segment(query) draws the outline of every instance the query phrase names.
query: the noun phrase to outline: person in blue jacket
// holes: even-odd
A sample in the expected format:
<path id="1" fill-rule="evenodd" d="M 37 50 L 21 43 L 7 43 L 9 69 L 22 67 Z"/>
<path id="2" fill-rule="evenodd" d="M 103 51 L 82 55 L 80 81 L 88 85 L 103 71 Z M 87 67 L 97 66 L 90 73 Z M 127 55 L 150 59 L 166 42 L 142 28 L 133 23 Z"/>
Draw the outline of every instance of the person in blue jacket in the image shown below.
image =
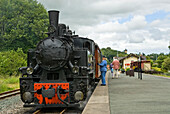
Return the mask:
<path id="1" fill-rule="evenodd" d="M 107 63 L 106 58 L 107 57 L 103 56 L 103 61 L 99 64 L 97 64 L 101 67 L 100 68 L 102 79 L 102 84 L 100 85 L 105 86 L 106 84 L 105 77 L 107 70 Z"/>

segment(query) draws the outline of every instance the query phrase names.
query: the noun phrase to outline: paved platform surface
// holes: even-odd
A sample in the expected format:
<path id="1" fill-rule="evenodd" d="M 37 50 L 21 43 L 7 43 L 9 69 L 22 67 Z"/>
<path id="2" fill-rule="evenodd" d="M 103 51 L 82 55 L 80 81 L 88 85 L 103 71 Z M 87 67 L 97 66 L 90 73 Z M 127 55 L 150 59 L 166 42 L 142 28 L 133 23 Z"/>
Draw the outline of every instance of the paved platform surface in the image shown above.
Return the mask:
<path id="1" fill-rule="evenodd" d="M 119 78 L 120 79 L 111 79 L 111 78 L 110 74 L 108 77 L 109 83 L 109 92 L 110 110 L 111 114 L 170 114 L 170 79 L 163 78 L 150 75 L 143 74 L 143 80 L 139 80 L 137 77 L 137 73 L 135 77 L 131 77 L 124 75 L 126 74 L 121 74 Z"/>
<path id="2" fill-rule="evenodd" d="M 108 89 L 108 77 L 110 73 L 111 72 L 107 72 L 106 75 L 106 86 L 101 86 L 101 80 L 98 84 L 92 95 L 89 100 L 85 108 L 82 113 L 83 114 L 110 114 L 109 98 Z"/>
<path id="3" fill-rule="evenodd" d="M 131 77 L 127 76 L 124 74 L 120 74 L 120 77 L 117 79 L 112 79 L 110 71 L 108 71 L 106 75 L 107 86 L 100 86 L 101 82 L 101 80 L 99 83 L 88 102 L 83 112 L 83 114 L 170 114 L 170 78 L 166 78 L 145 74 L 143 74 L 143 80 L 139 80 L 137 76 L 139 76 L 135 72 L 135 77 Z"/>

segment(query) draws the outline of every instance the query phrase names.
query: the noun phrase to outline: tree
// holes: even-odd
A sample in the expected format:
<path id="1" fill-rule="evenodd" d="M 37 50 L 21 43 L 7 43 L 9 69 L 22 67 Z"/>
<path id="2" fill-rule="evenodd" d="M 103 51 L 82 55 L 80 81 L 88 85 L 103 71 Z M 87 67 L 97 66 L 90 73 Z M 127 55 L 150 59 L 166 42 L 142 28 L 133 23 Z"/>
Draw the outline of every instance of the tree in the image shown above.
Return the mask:
<path id="1" fill-rule="evenodd" d="M 34 48 L 38 41 L 39 41 L 46 36 L 43 34 L 42 33 L 46 31 L 47 31 L 48 20 L 48 16 L 47 12 L 43 6 L 35 0 L 0 0 L 0 42 L 0 51 L 6 50 L 10 50 L 12 49 L 17 50 L 19 46 L 19 48 L 21 48 L 25 51 L 26 51 L 30 48 Z"/>
<path id="2" fill-rule="evenodd" d="M 162 67 L 162 63 L 165 61 L 163 60 L 167 58 L 167 56 L 166 55 L 162 55 L 162 54 L 157 58 L 156 63 L 158 63 L 158 68 L 161 68 Z"/>
<path id="3" fill-rule="evenodd" d="M 25 53 L 24 54 L 21 48 L 18 48 L 17 51 L 15 51 L 13 50 L 0 52 L 0 76 L 4 76 L 15 75 L 18 73 L 18 69 L 21 67 L 26 66 L 27 62 L 26 60 L 27 56 Z"/>
<path id="4" fill-rule="evenodd" d="M 146 56 L 150 57 L 150 59 L 155 60 L 153 61 L 157 60 L 158 54 L 153 53 Z"/>
<path id="5" fill-rule="evenodd" d="M 110 63 L 113 61 L 113 57 L 117 56 L 117 53 L 119 57 L 126 57 L 124 56 L 128 55 L 123 52 L 111 49 L 112 48 L 108 47 L 106 48 L 102 48 L 101 50 L 102 54 L 106 56 L 108 60 L 107 62 Z"/>
<path id="6" fill-rule="evenodd" d="M 150 61 L 151 62 L 151 66 L 153 66 L 153 60 L 149 58 L 151 57 L 147 56 L 146 55 L 146 60 Z"/>
<path id="7" fill-rule="evenodd" d="M 169 71 L 170 69 L 170 58 L 169 57 L 163 60 L 165 61 L 162 63 L 162 69 L 166 71 Z"/>

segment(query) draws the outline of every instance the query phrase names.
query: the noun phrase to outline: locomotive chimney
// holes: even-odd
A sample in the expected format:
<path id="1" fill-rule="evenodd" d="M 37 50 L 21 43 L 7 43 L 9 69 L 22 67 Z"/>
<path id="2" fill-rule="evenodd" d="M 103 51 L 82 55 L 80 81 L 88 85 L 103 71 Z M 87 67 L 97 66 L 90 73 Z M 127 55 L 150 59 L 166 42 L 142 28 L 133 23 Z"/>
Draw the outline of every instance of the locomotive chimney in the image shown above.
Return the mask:
<path id="1" fill-rule="evenodd" d="M 59 11 L 54 10 L 50 10 L 49 12 L 48 10 L 49 15 L 49 19 L 50 25 L 52 25 L 56 28 L 55 35 L 56 36 L 58 36 L 58 25 L 59 15 Z"/>

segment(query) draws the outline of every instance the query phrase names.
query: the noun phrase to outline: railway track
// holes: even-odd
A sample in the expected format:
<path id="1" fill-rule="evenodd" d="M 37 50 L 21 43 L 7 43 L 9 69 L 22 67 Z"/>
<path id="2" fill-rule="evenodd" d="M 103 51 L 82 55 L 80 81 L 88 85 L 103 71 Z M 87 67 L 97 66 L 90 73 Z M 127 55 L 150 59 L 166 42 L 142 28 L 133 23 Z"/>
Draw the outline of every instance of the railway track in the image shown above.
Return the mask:
<path id="1" fill-rule="evenodd" d="M 62 114 L 68 109 L 66 108 L 59 113 Z"/>
<path id="2" fill-rule="evenodd" d="M 39 114 L 41 111 L 41 109 L 39 109 L 37 110 L 32 114 Z"/>
<path id="3" fill-rule="evenodd" d="M 41 109 L 39 109 L 37 110 L 32 114 L 41 114 L 43 111 Z M 62 111 L 58 112 L 53 112 L 59 114 L 64 114 L 65 111 L 66 113 L 67 108 L 63 109 Z"/>
<path id="4" fill-rule="evenodd" d="M 15 90 L 4 92 L 5 93 L 0 93 L 0 99 L 2 99 L 13 96 L 19 94 L 20 94 L 20 89 L 15 89 Z"/>

